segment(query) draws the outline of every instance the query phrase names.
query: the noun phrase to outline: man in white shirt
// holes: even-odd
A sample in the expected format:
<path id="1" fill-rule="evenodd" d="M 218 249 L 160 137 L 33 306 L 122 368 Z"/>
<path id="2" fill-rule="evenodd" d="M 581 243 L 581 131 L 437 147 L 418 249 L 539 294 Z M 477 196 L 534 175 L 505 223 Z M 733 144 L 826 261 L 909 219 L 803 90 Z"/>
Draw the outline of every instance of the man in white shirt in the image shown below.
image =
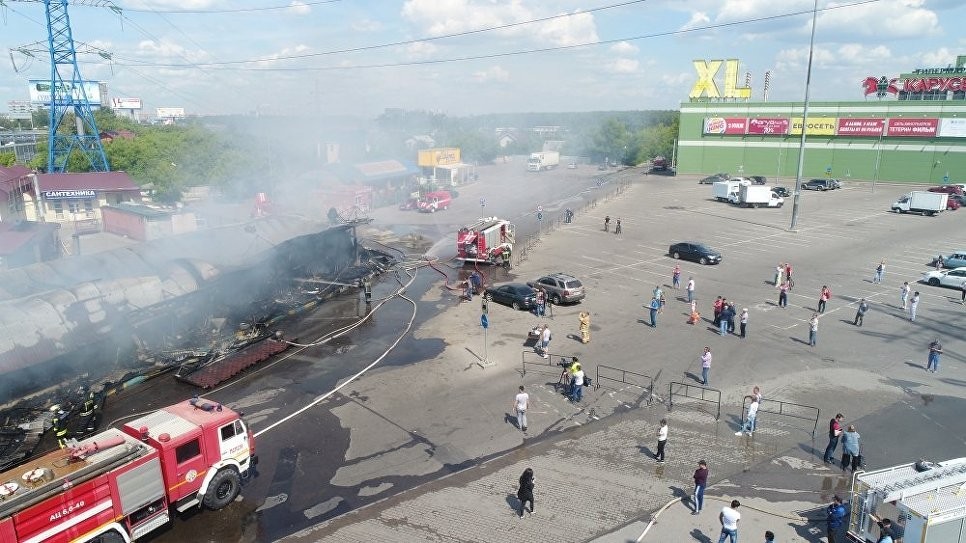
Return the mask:
<path id="1" fill-rule="evenodd" d="M 514 407 L 516 414 L 518 427 L 525 433 L 527 430 L 527 423 L 526 412 L 528 407 L 529 395 L 525 392 L 525 388 L 522 384 L 519 388 L 519 393 L 515 396 Z"/>
<path id="2" fill-rule="evenodd" d="M 741 515 L 737 510 L 740 505 L 739 500 L 732 500 L 730 506 L 724 506 L 719 514 L 719 518 L 722 528 L 718 543 L 724 543 L 726 538 L 729 538 L 729 543 L 737 543 L 738 537 L 738 524 Z"/>
<path id="3" fill-rule="evenodd" d="M 658 463 L 664 463 L 665 459 L 665 448 L 668 435 L 668 427 L 666 419 L 661 419 L 657 437 L 658 437 L 657 452 L 654 456 Z"/>
<path id="4" fill-rule="evenodd" d="M 545 325 L 544 326 L 541 336 L 541 345 L 542 355 L 545 359 L 549 358 L 549 345 L 552 337 L 551 332 L 549 326 Z"/>
<path id="5" fill-rule="evenodd" d="M 581 367 L 577 366 L 577 370 L 574 372 L 572 382 L 571 395 L 570 400 L 573 402 L 580 402 L 582 398 L 582 390 L 584 382 L 584 378 L 585 374 Z"/>
<path id="6" fill-rule="evenodd" d="M 746 419 L 742 429 L 735 433 L 735 435 L 739 436 L 746 432 L 748 436 L 752 436 L 753 432 L 756 427 L 756 419 L 758 410 L 760 405 L 760 401 L 758 396 L 752 396 L 752 401 L 748 408 Z"/>

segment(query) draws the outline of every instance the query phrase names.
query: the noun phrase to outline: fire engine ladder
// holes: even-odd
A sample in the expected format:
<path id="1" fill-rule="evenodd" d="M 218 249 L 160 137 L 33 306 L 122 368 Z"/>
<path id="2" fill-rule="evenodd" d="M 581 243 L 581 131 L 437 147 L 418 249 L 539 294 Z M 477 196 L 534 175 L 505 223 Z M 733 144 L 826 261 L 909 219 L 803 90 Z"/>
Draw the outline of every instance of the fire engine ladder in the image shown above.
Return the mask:
<path id="1" fill-rule="evenodd" d="M 884 495 L 883 501 L 889 502 L 948 486 L 966 483 L 966 463 L 960 463 L 948 466 L 938 466 L 932 469 L 918 473 L 913 476 L 894 480 L 875 489 Z"/>

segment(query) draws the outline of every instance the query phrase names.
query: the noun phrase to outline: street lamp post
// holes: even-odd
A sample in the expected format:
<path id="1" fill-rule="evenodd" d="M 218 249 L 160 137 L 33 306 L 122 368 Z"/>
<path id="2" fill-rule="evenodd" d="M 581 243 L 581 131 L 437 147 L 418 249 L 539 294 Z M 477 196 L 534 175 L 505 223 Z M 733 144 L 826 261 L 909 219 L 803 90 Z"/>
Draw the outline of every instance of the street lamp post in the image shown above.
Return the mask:
<path id="1" fill-rule="evenodd" d="M 814 41 L 816 28 L 817 12 L 817 6 L 818 0 L 814 0 L 812 24 L 810 39 L 803 109 L 802 127 L 799 151 L 798 163 L 794 193 L 792 214 L 790 226 L 791 231 L 795 229 L 797 225 L 800 208 L 800 201 L 806 139 L 807 125 L 807 119 L 809 104 L 809 94 L 814 48 Z"/>

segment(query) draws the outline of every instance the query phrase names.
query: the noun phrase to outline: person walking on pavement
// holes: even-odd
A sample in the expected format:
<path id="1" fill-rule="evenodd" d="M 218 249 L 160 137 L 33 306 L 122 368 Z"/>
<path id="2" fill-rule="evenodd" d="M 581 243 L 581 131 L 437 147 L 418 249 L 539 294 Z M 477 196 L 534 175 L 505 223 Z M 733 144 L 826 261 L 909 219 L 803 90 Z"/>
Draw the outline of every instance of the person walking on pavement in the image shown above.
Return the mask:
<path id="1" fill-rule="evenodd" d="M 713 314 L 714 316 L 713 321 L 713 325 L 717 327 L 720 325 L 720 316 L 724 306 L 724 299 L 719 295 L 713 304 Z"/>
<path id="2" fill-rule="evenodd" d="M 548 325 L 543 325 L 543 329 L 541 335 L 541 349 L 542 355 L 545 359 L 549 358 L 549 346 L 552 336 L 550 329 Z"/>
<path id="3" fill-rule="evenodd" d="M 853 324 L 860 327 L 863 325 L 864 317 L 869 308 L 868 304 L 864 298 L 862 298 L 858 305 L 856 314 L 854 319 Z"/>
<path id="4" fill-rule="evenodd" d="M 606 215 L 604 221 L 604 230 L 605 232 L 609 232 L 610 219 L 609 215 Z"/>
<path id="5" fill-rule="evenodd" d="M 787 308 L 788 292 L 790 288 L 787 280 L 781 284 L 779 288 L 779 295 L 778 306 L 782 308 Z"/>
<path id="6" fill-rule="evenodd" d="M 515 411 L 517 420 L 517 425 L 523 432 L 527 432 L 527 418 L 526 413 L 528 408 L 529 396 L 525 391 L 525 387 L 521 384 L 519 387 L 519 391 L 515 397 L 513 407 Z"/>
<path id="7" fill-rule="evenodd" d="M 719 322 L 719 332 L 722 337 L 728 334 L 729 322 L 732 322 L 734 315 L 732 306 L 729 304 L 723 304 L 718 318 Z"/>
<path id="8" fill-rule="evenodd" d="M 774 281 L 774 285 L 777 289 L 783 282 L 784 270 L 784 265 L 780 262 L 775 269 Z"/>
<path id="9" fill-rule="evenodd" d="M 659 286 L 655 286 L 652 292 L 652 296 L 660 302 L 659 313 L 663 313 L 663 309 L 665 301 L 664 296 L 663 290 Z"/>
<path id="10" fill-rule="evenodd" d="M 590 317 L 589 312 L 583 311 L 579 313 L 579 329 L 581 336 L 581 340 L 584 345 L 590 342 Z"/>
<path id="11" fill-rule="evenodd" d="M 695 487 L 692 499 L 693 508 L 692 515 L 697 515 L 702 511 L 704 500 L 704 494 L 708 479 L 709 471 L 706 461 L 702 459 L 698 461 L 698 466 L 693 475 Z"/>
<path id="12" fill-rule="evenodd" d="M 743 308 L 739 319 L 740 327 L 740 338 L 744 339 L 746 336 L 746 332 L 748 320 L 748 308 Z"/>
<path id="13" fill-rule="evenodd" d="M 920 295 L 919 291 L 915 291 L 909 303 L 909 307 L 910 321 L 914 322 L 916 319 L 917 311 L 920 299 Z"/>
<path id="14" fill-rule="evenodd" d="M 686 287 L 688 298 L 687 300 L 689 303 L 695 301 L 695 282 L 693 277 L 689 277 L 689 280 Z"/>
<path id="15" fill-rule="evenodd" d="M 826 508 L 827 518 L 827 531 L 828 543 L 838 543 L 839 537 L 847 512 L 841 497 L 835 494 L 832 503 Z"/>
<path id="16" fill-rule="evenodd" d="M 900 295 L 901 309 L 907 309 L 907 303 L 908 299 L 911 289 L 908 281 L 903 283 L 900 289 Z"/>
<path id="17" fill-rule="evenodd" d="M 710 346 L 706 346 L 702 355 L 701 354 L 702 370 L 702 380 L 701 384 L 705 386 L 709 385 L 710 370 L 711 370 L 712 355 Z"/>
<path id="18" fill-rule="evenodd" d="M 745 421 L 741 429 L 734 435 L 739 436 L 745 433 L 750 437 L 756 428 L 756 422 L 757 414 L 760 404 L 759 398 L 753 396 L 751 404 L 749 406 Z"/>
<path id="19" fill-rule="evenodd" d="M 937 336 L 929 345 L 929 351 L 926 371 L 935 373 L 938 372 L 940 361 L 940 357 L 943 352 L 942 344 Z"/>
<path id="20" fill-rule="evenodd" d="M 542 288 L 538 288 L 536 292 L 535 302 L 536 304 L 535 311 L 536 309 L 536 315 L 541 317 L 545 316 L 546 310 L 546 293 Z"/>
<path id="21" fill-rule="evenodd" d="M 872 282 L 874 284 L 878 284 L 882 283 L 885 268 L 884 263 L 882 259 L 875 269 L 875 270 Z"/>
<path id="22" fill-rule="evenodd" d="M 832 294 L 830 289 L 827 285 L 823 285 L 820 294 L 818 305 L 818 313 L 825 313 L 826 305 Z"/>
<path id="23" fill-rule="evenodd" d="M 665 460 L 665 449 L 668 437 L 668 427 L 666 419 L 662 419 L 660 422 L 660 426 L 657 433 L 658 442 L 657 443 L 657 451 L 654 457 L 658 463 L 664 464 Z"/>
<path id="24" fill-rule="evenodd" d="M 813 313 L 813 315 L 809 322 L 809 345 L 813 347 L 817 345 L 817 335 L 818 329 L 819 317 L 817 313 Z"/>
<path id="25" fill-rule="evenodd" d="M 843 451 L 840 466 L 843 471 L 849 466 L 853 472 L 859 468 L 861 463 L 860 458 L 860 435 L 856 430 L 855 426 L 850 424 L 847 429 L 842 435 L 842 447 Z"/>
<path id="26" fill-rule="evenodd" d="M 766 530 L 764 535 L 765 539 L 765 543 L 775 543 L 775 537 L 774 533 L 768 530 Z"/>
<path id="27" fill-rule="evenodd" d="M 584 384 L 585 374 L 581 367 L 577 365 L 577 368 L 573 375 L 570 401 L 574 403 L 579 403 L 582 399 L 582 391 Z"/>
<path id="28" fill-rule="evenodd" d="M 621 218 L 618 217 L 616 221 L 615 230 L 615 235 L 621 235 L 622 233 L 622 227 Z"/>
<path id="29" fill-rule="evenodd" d="M 829 427 L 829 441 L 824 454 L 824 462 L 828 464 L 834 464 L 834 454 L 843 430 L 841 424 L 845 416 L 838 412 L 835 417 L 830 420 Z"/>
<path id="30" fill-rule="evenodd" d="M 737 309 L 734 302 L 730 302 L 728 305 L 730 309 L 729 316 L 727 320 L 728 324 L 728 333 L 733 334 L 736 328 L 735 323 L 735 318 L 737 315 Z"/>
<path id="31" fill-rule="evenodd" d="M 724 543 L 726 539 L 730 539 L 730 543 L 738 543 L 738 524 L 741 515 L 737 510 L 740 505 L 739 500 L 732 500 L 729 506 L 724 506 L 719 514 L 719 521 L 722 527 L 718 543 Z"/>
<path id="32" fill-rule="evenodd" d="M 676 289 L 680 289 L 680 283 L 681 271 L 680 266 L 676 264 L 672 270 L 672 288 L 676 290 Z"/>
<path id="33" fill-rule="evenodd" d="M 791 288 L 792 284 L 792 266 L 790 263 L 786 263 L 785 266 L 785 281 L 789 283 L 789 288 Z"/>
<path id="34" fill-rule="evenodd" d="M 650 321 L 650 326 L 656 329 L 658 312 L 661 308 L 659 299 L 653 297 L 649 305 Z"/>
<path id="35" fill-rule="evenodd" d="M 944 266 L 944 261 L 942 255 L 940 255 L 942 254 L 938 255 L 935 261 L 935 268 L 937 271 L 941 270 Z"/>
<path id="36" fill-rule="evenodd" d="M 519 480 L 519 486 L 517 496 L 520 504 L 518 512 L 519 518 L 523 518 L 526 503 L 529 502 L 530 506 L 528 514 L 532 516 L 534 509 L 534 499 L 533 495 L 534 485 L 534 474 L 532 468 L 527 467 L 523 472 Z"/>

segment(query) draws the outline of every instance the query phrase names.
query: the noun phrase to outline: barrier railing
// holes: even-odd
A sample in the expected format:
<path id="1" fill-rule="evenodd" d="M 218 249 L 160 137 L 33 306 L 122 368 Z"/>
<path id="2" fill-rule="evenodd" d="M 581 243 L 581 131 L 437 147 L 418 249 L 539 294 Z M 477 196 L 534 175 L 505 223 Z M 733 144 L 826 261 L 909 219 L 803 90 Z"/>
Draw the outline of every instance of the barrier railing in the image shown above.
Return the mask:
<path id="1" fill-rule="evenodd" d="M 677 382 L 670 382 L 668 396 L 668 411 L 672 410 L 674 403 L 674 395 L 683 396 L 687 399 L 714 404 L 715 410 L 715 419 L 719 421 L 721 412 L 721 391 L 717 389 L 707 388 L 699 385 Z M 700 395 L 696 395 L 692 394 L 692 390 L 700 391 Z"/>
<path id="2" fill-rule="evenodd" d="M 644 374 L 620 368 L 603 365 L 599 365 L 596 369 L 596 375 L 594 383 L 594 388 L 600 388 L 602 380 L 614 381 L 643 388 L 647 391 L 646 404 L 648 406 L 652 405 L 653 400 L 654 378 Z"/>
<path id="3" fill-rule="evenodd" d="M 563 368 L 558 363 L 562 357 L 568 360 L 572 359 L 573 355 L 558 353 L 548 353 L 548 358 L 543 358 L 542 354 L 531 350 L 521 350 L 522 374 L 524 377 L 527 372 L 527 365 L 534 366 L 555 368 L 555 371 L 562 371 Z"/>
<path id="4" fill-rule="evenodd" d="M 757 420 L 761 420 L 762 414 L 769 414 L 789 418 L 812 422 L 813 426 L 811 434 L 814 440 L 820 417 L 820 409 L 816 407 L 778 400 L 768 399 L 762 399 L 759 406 Z M 741 420 L 744 421 L 748 406 L 751 401 L 750 397 L 746 396 L 743 401 L 741 415 Z"/>

